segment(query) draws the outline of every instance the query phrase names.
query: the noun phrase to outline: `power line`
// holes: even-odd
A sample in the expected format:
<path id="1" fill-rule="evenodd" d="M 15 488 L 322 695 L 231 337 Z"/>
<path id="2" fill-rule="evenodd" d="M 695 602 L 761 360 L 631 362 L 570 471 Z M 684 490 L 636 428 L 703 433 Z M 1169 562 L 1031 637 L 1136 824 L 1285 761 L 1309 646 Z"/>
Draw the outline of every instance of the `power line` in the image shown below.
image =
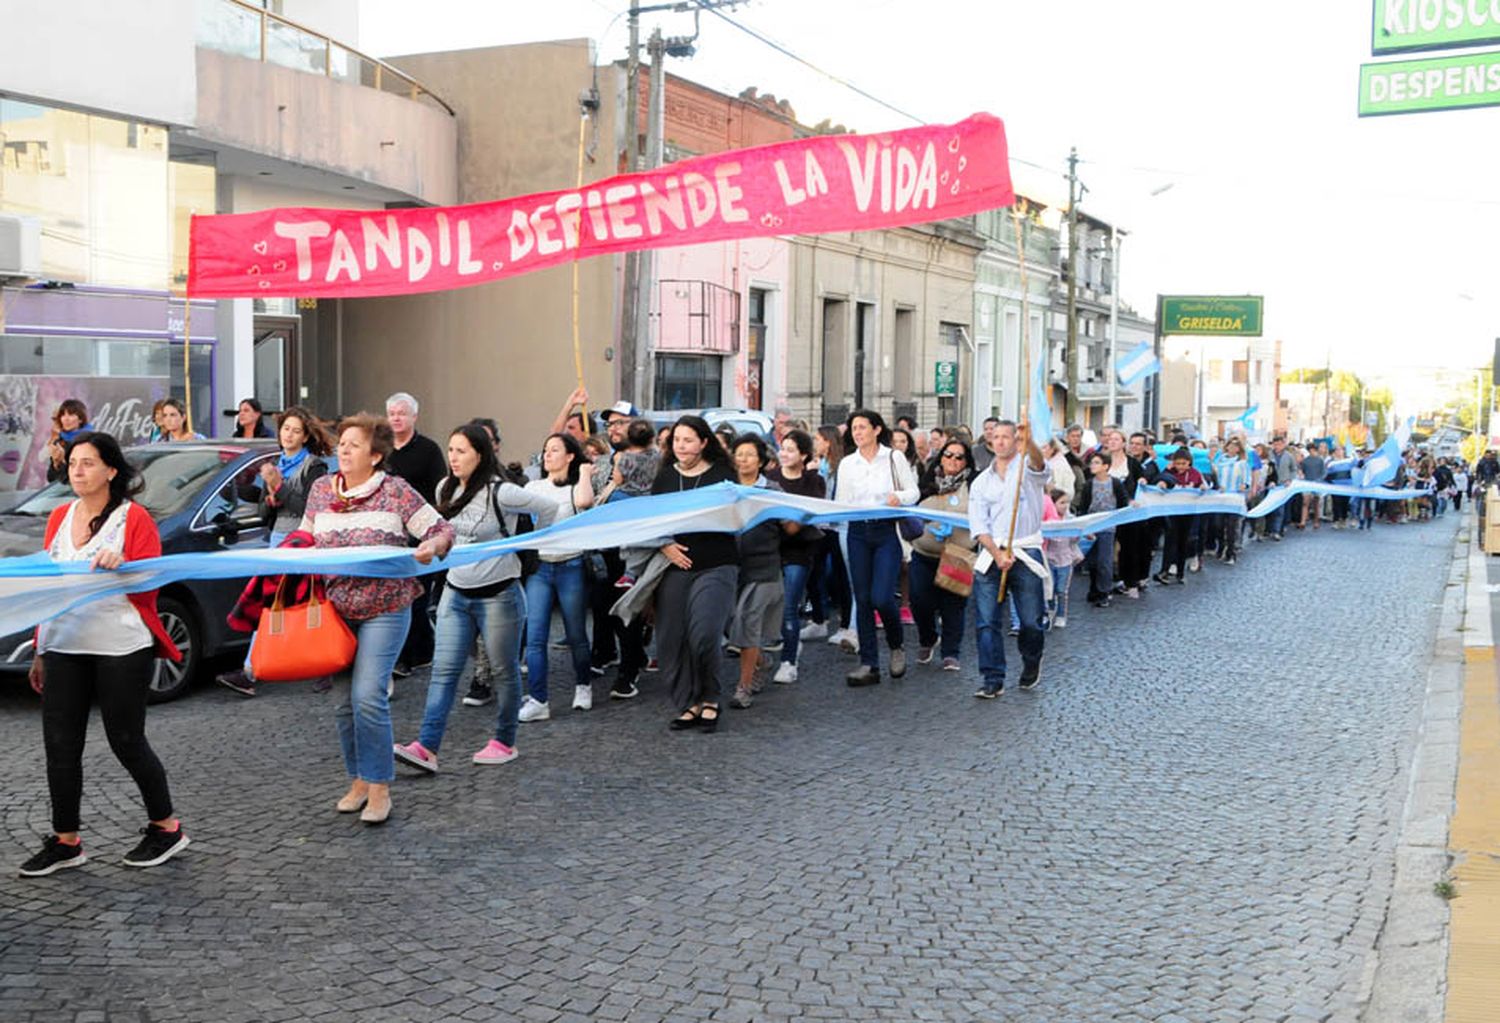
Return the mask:
<path id="1" fill-rule="evenodd" d="M 702 0 L 696 0 L 696 6 L 715 15 L 729 24 L 787 57 L 884 108 L 912 121 L 917 124 L 926 124 L 925 120 L 882 99 L 853 83 L 817 65 L 793 52 L 783 45 L 755 30 L 735 20 L 720 10 L 710 7 Z"/>
<path id="2" fill-rule="evenodd" d="M 792 60 L 808 68 L 816 73 L 874 103 L 919 125 L 929 123 L 926 119 L 917 116 L 873 94 L 852 82 L 796 54 L 784 45 L 757 31 L 735 20 L 720 10 L 707 6 L 703 0 L 694 0 L 698 7 L 715 15 L 727 23 Z M 1059 169 L 1020 157 L 1012 153 L 1009 160 L 1035 169 L 1065 177 Z"/>

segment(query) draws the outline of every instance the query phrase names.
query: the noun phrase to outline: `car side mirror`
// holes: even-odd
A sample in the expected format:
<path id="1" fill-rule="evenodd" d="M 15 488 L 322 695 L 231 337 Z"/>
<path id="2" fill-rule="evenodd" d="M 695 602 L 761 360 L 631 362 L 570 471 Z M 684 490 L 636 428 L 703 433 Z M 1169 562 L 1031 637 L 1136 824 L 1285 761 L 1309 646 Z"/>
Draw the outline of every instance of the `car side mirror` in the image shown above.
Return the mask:
<path id="1" fill-rule="evenodd" d="M 230 518 L 227 513 L 222 512 L 213 519 L 214 533 L 221 542 L 232 543 L 237 541 L 240 531 L 240 525 Z"/>

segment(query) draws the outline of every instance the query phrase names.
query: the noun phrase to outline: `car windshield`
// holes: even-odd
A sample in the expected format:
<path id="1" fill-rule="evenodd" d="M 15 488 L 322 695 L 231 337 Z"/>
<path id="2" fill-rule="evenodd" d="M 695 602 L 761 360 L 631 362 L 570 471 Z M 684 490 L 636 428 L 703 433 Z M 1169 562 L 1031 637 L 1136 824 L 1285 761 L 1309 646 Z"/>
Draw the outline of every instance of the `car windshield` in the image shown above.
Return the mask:
<path id="1" fill-rule="evenodd" d="M 183 510 L 224 465 L 236 458 L 241 452 L 212 448 L 180 448 L 168 444 L 127 449 L 124 456 L 139 472 L 144 485 L 134 499 L 159 520 Z M 65 481 L 59 481 L 46 487 L 13 509 L 12 514 L 46 516 L 73 497 L 72 487 Z"/>

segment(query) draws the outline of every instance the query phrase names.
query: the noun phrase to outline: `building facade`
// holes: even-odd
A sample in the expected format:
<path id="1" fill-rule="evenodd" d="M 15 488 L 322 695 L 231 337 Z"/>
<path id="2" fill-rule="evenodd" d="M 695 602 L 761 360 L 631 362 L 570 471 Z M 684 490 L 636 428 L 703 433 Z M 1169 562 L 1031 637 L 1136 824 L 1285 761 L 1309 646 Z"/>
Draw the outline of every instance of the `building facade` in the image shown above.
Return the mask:
<path id="1" fill-rule="evenodd" d="M 59 0 L 31 6 L 0 35 L 0 217 L 36 242 L 36 265 L 0 267 L 0 389 L 13 432 L 4 439 L 0 465 L 19 464 L 16 474 L 0 474 L 0 486 L 39 486 L 52 409 L 65 397 L 82 397 L 99 422 L 129 442 L 146 436 L 152 402 L 170 394 L 189 400 L 196 430 L 227 434 L 237 399 L 254 394 L 270 409 L 337 390 L 337 353 L 331 344 L 320 359 L 315 342 L 335 329 L 337 309 L 285 299 L 185 303 L 188 229 L 192 215 L 240 212 L 290 205 L 381 209 L 390 205 L 455 201 L 458 137 L 451 112 L 422 85 L 332 36 L 240 0 L 159 0 L 127 6 Z M 351 4 L 291 0 L 273 6 L 351 33 L 358 28 Z"/>

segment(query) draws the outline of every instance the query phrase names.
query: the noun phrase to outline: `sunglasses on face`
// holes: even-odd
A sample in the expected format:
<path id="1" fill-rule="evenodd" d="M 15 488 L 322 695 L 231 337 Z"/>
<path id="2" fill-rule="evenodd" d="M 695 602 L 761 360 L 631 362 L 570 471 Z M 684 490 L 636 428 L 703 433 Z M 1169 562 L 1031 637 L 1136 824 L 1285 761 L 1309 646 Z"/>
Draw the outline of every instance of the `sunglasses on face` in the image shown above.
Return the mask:
<path id="1" fill-rule="evenodd" d="M 964 456 L 962 452 L 953 452 L 943 452 L 941 457 L 945 459 L 949 459 L 962 460 Z"/>

